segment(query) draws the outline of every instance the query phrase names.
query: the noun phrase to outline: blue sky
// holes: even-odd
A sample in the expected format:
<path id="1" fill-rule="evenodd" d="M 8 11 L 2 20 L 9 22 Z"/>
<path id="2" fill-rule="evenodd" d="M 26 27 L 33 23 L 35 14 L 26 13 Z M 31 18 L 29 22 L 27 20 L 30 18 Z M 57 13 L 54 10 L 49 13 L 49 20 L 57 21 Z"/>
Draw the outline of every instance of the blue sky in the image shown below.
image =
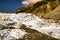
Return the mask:
<path id="1" fill-rule="evenodd" d="M 21 6 L 23 6 L 21 2 L 23 1 L 21 0 L 0 0 L 0 12 L 12 12 Z"/>

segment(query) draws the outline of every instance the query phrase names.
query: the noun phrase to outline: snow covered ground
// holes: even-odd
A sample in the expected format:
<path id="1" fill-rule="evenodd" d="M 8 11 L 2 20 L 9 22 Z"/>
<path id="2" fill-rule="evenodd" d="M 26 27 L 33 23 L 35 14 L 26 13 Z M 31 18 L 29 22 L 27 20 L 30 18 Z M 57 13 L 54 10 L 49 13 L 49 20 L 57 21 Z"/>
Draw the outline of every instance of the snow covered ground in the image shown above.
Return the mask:
<path id="1" fill-rule="evenodd" d="M 44 34 L 51 36 L 52 37 L 57 39 L 60 39 L 60 24 L 57 23 L 48 23 L 48 22 L 44 21 L 44 19 L 40 19 L 40 18 L 38 18 L 37 16 L 31 14 L 19 13 L 19 14 L 2 14 L 0 13 L 2 15 L 2 17 L 0 17 L 0 29 L 2 29 L 3 27 L 12 27 L 19 30 L 20 27 L 24 24 L 24 25 L 26 25 L 26 27 L 36 30 Z M 16 32 L 13 33 L 13 32 L 11 33 L 12 34 L 12 33 L 15 34 Z M 16 36 L 13 35 L 15 38 Z M 17 37 L 18 38 L 21 36 Z M 16 31 L 19 32 L 19 31 Z M 0 31 L 0 32 L 2 32 Z M 2 25 L 3 25 L 3 26 Z M 12 30 L 13 31 L 13 30 Z M 25 32 L 24 32 L 25 33 Z M 1 33 L 0 33 L 1 34 Z M 16 35 L 17 35 L 17 34 Z"/>

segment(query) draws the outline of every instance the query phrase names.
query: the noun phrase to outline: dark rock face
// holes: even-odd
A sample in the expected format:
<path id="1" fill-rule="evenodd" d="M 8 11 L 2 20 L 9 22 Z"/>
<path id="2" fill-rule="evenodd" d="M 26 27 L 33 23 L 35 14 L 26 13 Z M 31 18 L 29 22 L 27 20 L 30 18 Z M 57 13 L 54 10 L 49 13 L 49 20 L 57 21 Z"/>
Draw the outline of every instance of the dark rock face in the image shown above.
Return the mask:
<path id="1" fill-rule="evenodd" d="M 24 25 L 20 28 L 23 29 L 29 34 L 25 35 L 25 37 L 21 40 L 59 40 L 46 35 L 39 32 L 35 30 L 28 28 Z M 25 27 L 24 28 L 24 26 L 25 26 Z"/>

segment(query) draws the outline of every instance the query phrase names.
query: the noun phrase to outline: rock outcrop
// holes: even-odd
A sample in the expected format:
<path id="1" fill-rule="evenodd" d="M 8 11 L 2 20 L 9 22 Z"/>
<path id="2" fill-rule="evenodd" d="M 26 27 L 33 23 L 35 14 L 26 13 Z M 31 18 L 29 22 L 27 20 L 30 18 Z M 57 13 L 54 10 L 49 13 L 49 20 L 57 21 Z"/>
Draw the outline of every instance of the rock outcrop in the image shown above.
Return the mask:
<path id="1" fill-rule="evenodd" d="M 44 16 L 41 14 L 44 14 L 49 13 L 49 12 L 54 10 L 54 9 L 60 5 L 60 0 L 43 0 L 39 1 L 33 4 L 33 3 L 26 6 L 20 7 L 14 12 L 17 13 L 30 13 L 34 14 L 38 16 Z"/>
<path id="2" fill-rule="evenodd" d="M 60 5 L 56 8 L 54 8 L 56 9 L 50 12 L 51 13 L 46 14 L 45 18 L 51 19 L 60 20 Z"/>
<path id="3" fill-rule="evenodd" d="M 1 17 L 0 15 L 0 40 L 59 40 L 60 38 L 60 24 L 56 23 L 50 23 L 46 22 L 44 19 L 38 18 L 37 16 L 27 13 L 29 14 L 24 13 L 14 14 L 4 14 L 6 13 L 2 14 L 0 12 Z"/>

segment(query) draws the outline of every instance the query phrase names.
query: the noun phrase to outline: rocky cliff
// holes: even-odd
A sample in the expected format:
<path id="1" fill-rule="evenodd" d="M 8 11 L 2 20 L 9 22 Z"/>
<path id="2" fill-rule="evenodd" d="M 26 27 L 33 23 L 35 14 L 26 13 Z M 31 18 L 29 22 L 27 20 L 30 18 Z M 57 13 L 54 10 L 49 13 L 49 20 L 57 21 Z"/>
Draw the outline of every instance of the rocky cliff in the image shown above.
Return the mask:
<path id="1" fill-rule="evenodd" d="M 38 16 L 43 15 L 46 13 L 46 14 L 53 10 L 60 5 L 60 0 L 41 0 L 43 1 L 38 1 L 38 2 L 33 4 L 29 4 L 29 5 L 18 8 L 15 12 L 18 13 L 30 13 L 34 14 Z"/>

